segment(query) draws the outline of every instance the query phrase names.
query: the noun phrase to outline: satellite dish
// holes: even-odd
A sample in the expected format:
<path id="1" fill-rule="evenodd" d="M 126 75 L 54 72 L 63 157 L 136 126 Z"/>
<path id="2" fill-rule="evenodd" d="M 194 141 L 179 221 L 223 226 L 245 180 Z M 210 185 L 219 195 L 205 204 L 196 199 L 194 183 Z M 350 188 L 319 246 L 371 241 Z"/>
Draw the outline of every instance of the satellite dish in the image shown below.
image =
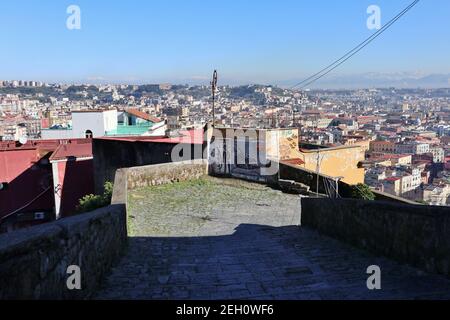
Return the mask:
<path id="1" fill-rule="evenodd" d="M 19 139 L 19 143 L 22 145 L 26 144 L 28 140 L 26 137 L 20 137 Z"/>

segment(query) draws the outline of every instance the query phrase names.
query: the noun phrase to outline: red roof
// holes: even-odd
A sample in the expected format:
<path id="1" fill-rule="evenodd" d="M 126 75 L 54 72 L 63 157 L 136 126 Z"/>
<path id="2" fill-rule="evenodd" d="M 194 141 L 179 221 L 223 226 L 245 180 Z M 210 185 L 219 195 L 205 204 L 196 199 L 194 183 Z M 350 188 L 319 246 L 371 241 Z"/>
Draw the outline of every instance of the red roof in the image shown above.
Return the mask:
<path id="1" fill-rule="evenodd" d="M 151 116 L 144 112 L 140 111 L 137 109 L 128 109 L 124 111 L 136 117 L 149 121 L 154 123 L 158 123 L 161 122 L 161 119 L 154 117 Z"/>
<path id="2" fill-rule="evenodd" d="M 92 143 L 85 143 L 83 144 L 68 144 L 60 145 L 52 155 L 50 158 L 50 161 L 65 160 L 69 158 L 93 158 L 92 147 Z"/>
<path id="3" fill-rule="evenodd" d="M 302 165 L 306 163 L 302 160 L 298 158 L 294 159 L 290 159 L 281 161 L 281 163 L 285 163 L 285 164 L 301 166 Z"/>
<path id="4" fill-rule="evenodd" d="M 394 182 L 400 180 L 400 178 L 398 177 L 388 177 L 390 178 L 386 178 L 385 180 L 390 182 Z"/>
<path id="5" fill-rule="evenodd" d="M 58 140 L 30 140 L 26 143 L 22 145 L 15 141 L 6 141 L 0 142 L 0 152 L 4 151 L 13 150 L 25 150 L 36 149 L 50 151 L 55 151 L 60 144 L 76 144 L 91 143 L 91 139 L 62 139 Z"/>
<path id="6" fill-rule="evenodd" d="M 31 167 L 41 159 L 37 150 L 35 149 L 29 149 L 27 150 L 12 150 L 0 152 L 0 178 L 1 182 L 10 182 L 27 169 Z"/>

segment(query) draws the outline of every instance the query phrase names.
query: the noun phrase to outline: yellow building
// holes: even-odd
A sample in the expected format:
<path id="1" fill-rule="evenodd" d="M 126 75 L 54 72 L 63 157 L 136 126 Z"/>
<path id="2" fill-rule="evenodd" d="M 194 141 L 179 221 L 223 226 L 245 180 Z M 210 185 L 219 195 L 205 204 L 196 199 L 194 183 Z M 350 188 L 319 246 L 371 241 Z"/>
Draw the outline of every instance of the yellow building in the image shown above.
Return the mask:
<path id="1" fill-rule="evenodd" d="M 353 137 L 350 136 L 345 139 L 344 144 L 346 146 L 358 146 L 362 148 L 363 152 L 369 151 L 370 150 L 370 146 L 371 140 L 366 138 L 357 136 Z"/>
<path id="2" fill-rule="evenodd" d="M 343 182 L 353 185 L 361 183 L 364 183 L 365 170 L 358 165 L 365 160 L 365 155 L 360 146 L 342 146 L 344 147 L 327 148 L 312 150 L 306 150 L 302 149 L 300 152 L 300 159 L 305 163 L 300 167 L 313 171 L 319 170 L 319 173 L 336 178 L 341 177 Z"/>
<path id="3" fill-rule="evenodd" d="M 315 172 L 319 171 L 320 174 L 342 179 L 343 182 L 353 185 L 355 184 L 364 183 L 365 171 L 360 165 L 365 159 L 366 145 L 368 148 L 369 141 L 360 141 L 354 145 L 329 148 L 323 148 L 317 149 L 318 146 L 313 146 L 312 150 L 299 149 L 298 138 L 299 134 L 298 129 L 282 129 L 278 130 L 268 130 L 266 134 L 267 155 L 274 155 L 273 150 L 275 145 L 278 149 L 278 161 L 301 160 L 297 166 Z"/>
<path id="4" fill-rule="evenodd" d="M 247 129 L 243 130 L 227 128 L 216 128 L 214 133 L 215 139 L 223 139 L 232 143 L 235 140 L 247 140 L 247 145 L 256 147 L 266 155 L 268 159 L 278 162 L 286 162 L 290 164 L 294 163 L 298 167 L 319 173 L 330 177 L 339 178 L 344 182 L 351 185 L 355 184 L 364 183 L 365 170 L 360 165 L 365 159 L 365 154 L 364 149 L 360 145 L 326 148 L 312 145 L 311 150 L 299 149 L 299 129 L 270 129 L 266 130 L 252 129 Z M 249 147 L 237 144 L 234 148 L 237 155 L 241 154 L 248 153 Z M 219 142 L 219 146 L 224 145 Z M 224 152 L 221 149 L 219 153 Z M 221 166 L 222 169 L 226 166 Z M 245 168 L 245 165 L 241 169 Z"/>

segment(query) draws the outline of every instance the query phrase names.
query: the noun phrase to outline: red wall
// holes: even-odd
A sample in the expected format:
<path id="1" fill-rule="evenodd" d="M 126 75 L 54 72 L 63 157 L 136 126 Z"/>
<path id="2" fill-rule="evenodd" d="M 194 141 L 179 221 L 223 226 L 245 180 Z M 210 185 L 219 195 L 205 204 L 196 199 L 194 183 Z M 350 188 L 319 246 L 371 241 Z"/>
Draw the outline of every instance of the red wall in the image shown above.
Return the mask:
<path id="1" fill-rule="evenodd" d="M 31 201 L 48 188 L 50 189 L 41 197 L 26 209 L 32 211 L 48 210 L 52 211 L 54 206 L 51 164 L 48 161 L 48 157 L 41 158 L 37 150 L 32 150 L 6 151 L 0 153 L 0 178 L 1 182 L 9 182 L 9 188 L 4 191 L 0 191 L 0 218 L 5 216 L 20 208 Z"/>
<path id="2" fill-rule="evenodd" d="M 79 200 L 86 195 L 94 193 L 93 161 L 94 160 L 85 160 L 83 161 L 66 161 L 57 163 L 58 167 L 58 171 L 59 183 L 61 187 L 59 191 L 62 197 L 61 202 L 61 209 L 60 213 L 61 217 L 66 217 L 75 213 L 77 205 L 79 204 Z"/>

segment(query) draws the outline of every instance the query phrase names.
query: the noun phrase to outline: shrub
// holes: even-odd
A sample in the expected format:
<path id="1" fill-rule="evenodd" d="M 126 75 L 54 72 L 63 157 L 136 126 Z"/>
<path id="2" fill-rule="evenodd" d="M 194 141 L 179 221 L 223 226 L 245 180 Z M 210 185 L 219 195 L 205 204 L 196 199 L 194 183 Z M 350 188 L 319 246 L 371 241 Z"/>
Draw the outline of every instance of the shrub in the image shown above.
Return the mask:
<path id="1" fill-rule="evenodd" d="M 110 203 L 112 198 L 113 190 L 114 186 L 113 183 L 112 183 L 108 181 L 108 182 L 105 183 L 104 188 L 105 190 L 103 195 L 104 201 L 108 202 L 109 205 Z"/>
<path id="2" fill-rule="evenodd" d="M 357 185 L 352 187 L 351 193 L 351 197 L 355 199 L 367 200 L 371 201 L 375 200 L 375 195 L 370 188 L 370 187 L 364 184 L 359 184 Z"/>
<path id="3" fill-rule="evenodd" d="M 110 205 L 112 197 L 113 189 L 113 184 L 110 182 L 106 182 L 104 186 L 105 192 L 101 195 L 95 195 L 91 194 L 86 196 L 79 200 L 79 204 L 77 207 L 77 213 L 83 213 L 93 211 L 100 208 Z"/>

